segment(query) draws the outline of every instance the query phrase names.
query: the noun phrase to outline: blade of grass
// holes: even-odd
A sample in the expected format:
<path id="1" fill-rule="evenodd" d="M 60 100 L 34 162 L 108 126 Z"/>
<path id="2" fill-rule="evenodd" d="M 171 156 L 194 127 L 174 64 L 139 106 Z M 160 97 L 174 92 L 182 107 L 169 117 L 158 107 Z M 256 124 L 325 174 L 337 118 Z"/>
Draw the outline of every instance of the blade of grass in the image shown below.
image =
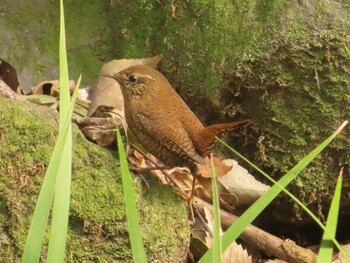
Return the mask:
<path id="1" fill-rule="evenodd" d="M 68 109 L 69 108 L 64 106 L 69 105 L 70 101 L 69 85 L 68 68 L 66 49 L 65 34 L 65 24 L 64 11 L 63 0 L 60 0 L 60 37 L 59 50 L 59 54 L 60 82 L 60 105 L 64 107 L 60 107 L 60 131 L 62 130 L 65 116 L 66 116 Z"/>
<path id="2" fill-rule="evenodd" d="M 72 163 L 72 127 L 70 124 L 67 131 L 68 135 L 64 145 L 64 150 L 58 172 L 55 189 L 54 198 L 54 203 L 52 213 L 52 220 L 50 237 L 47 256 L 47 262 L 64 262 L 69 214 L 70 192 L 72 169 L 71 171 Z M 69 109 L 70 99 L 68 68 L 65 39 L 65 23 L 63 1 L 61 0 L 60 3 L 60 37 L 59 50 L 60 72 L 60 132 L 63 128 L 64 118 Z M 81 75 L 75 88 L 76 90 L 80 87 Z"/>
<path id="3" fill-rule="evenodd" d="M 59 134 L 45 176 L 37 201 L 25 244 L 22 258 L 22 262 L 25 263 L 39 262 L 40 254 L 44 237 L 51 205 L 53 197 L 57 174 L 63 154 L 64 143 L 68 135 L 68 128 L 71 123 L 71 117 L 78 92 L 77 88 L 73 95 L 65 120 L 62 131 Z"/>
<path id="4" fill-rule="evenodd" d="M 335 190 L 334 195 L 328 215 L 326 226 L 326 230 L 327 229 L 329 234 L 334 238 L 335 238 L 337 226 L 338 217 L 340 202 L 341 195 L 342 181 L 343 168 L 341 168 L 340 174 L 338 178 Z M 325 231 L 322 238 L 322 240 L 318 257 L 317 263 L 327 263 L 332 261 L 333 248 L 333 244 L 329 236 Z"/>
<path id="5" fill-rule="evenodd" d="M 212 262 L 221 263 L 222 261 L 222 245 L 220 235 L 221 226 L 220 219 L 220 211 L 217 186 L 216 177 L 215 166 L 214 168 L 213 158 L 210 158 L 211 168 L 212 172 L 211 183 L 212 181 L 213 202 L 214 225 L 213 228 L 213 247 L 212 245 L 213 253 Z"/>
<path id="6" fill-rule="evenodd" d="M 56 181 L 56 184 L 54 196 L 54 204 L 52 212 L 52 218 L 51 231 L 48 249 L 47 262 L 64 262 L 67 234 L 69 213 L 70 193 L 71 178 L 72 170 L 71 172 L 72 158 L 72 128 L 70 124 L 67 132 L 68 136 L 65 142 L 64 149 L 61 160 Z M 78 90 L 80 85 L 81 79 L 81 75 L 77 82 L 75 89 Z M 69 104 L 65 107 L 69 110 Z"/>
<path id="7" fill-rule="evenodd" d="M 117 129 L 117 139 L 118 149 L 122 174 L 122 180 L 124 196 L 124 201 L 128 226 L 128 229 L 134 262 L 147 263 L 147 259 L 142 239 L 140 228 L 138 221 L 138 214 L 136 206 L 136 199 L 132 183 L 132 180 L 127 161 L 124 149 L 122 140 L 119 129 Z"/>
<path id="8" fill-rule="evenodd" d="M 344 47 L 348 56 L 350 57 L 350 51 L 346 45 L 344 45 Z"/>
<path id="9" fill-rule="evenodd" d="M 63 153 L 57 176 L 54 195 L 54 203 L 52 213 L 52 222 L 47 257 L 47 262 L 63 262 L 65 255 L 66 238 L 68 225 L 69 209 L 70 195 L 72 156 L 72 127 L 70 124 L 67 131 L 68 135 L 64 143 Z M 65 23 L 63 1 L 61 0 L 60 3 L 60 36 L 59 51 L 60 73 L 60 133 L 63 128 L 64 118 L 69 108 L 70 98 L 68 80 L 69 80 L 68 73 L 68 67 L 65 40 Z"/>
<path id="10" fill-rule="evenodd" d="M 346 120 L 335 132 L 319 145 L 312 151 L 301 161 L 288 172 L 274 185 L 262 196 L 252 205 L 248 208 L 242 216 L 231 226 L 227 230 L 222 237 L 222 241 L 223 251 L 225 251 L 232 242 L 237 239 L 247 226 L 251 223 L 282 190 L 323 150 L 339 133 L 348 123 Z M 209 249 L 199 262 L 209 262 L 212 257 L 212 249 Z M 236 154 L 238 153 L 235 151 L 221 140 L 217 139 L 230 149 Z M 324 227 L 322 223 L 315 217 L 316 220 Z M 333 241 L 337 242 L 335 239 Z"/>
<path id="11" fill-rule="evenodd" d="M 249 164 L 268 179 L 274 184 L 276 185 L 285 193 L 297 203 L 303 210 L 307 212 L 310 216 L 320 227 L 325 233 L 328 233 L 328 230 L 326 228 L 318 218 L 313 214 L 311 210 L 306 207 L 302 202 L 286 189 L 284 188 L 277 182 L 258 167 L 232 148 L 226 144 L 226 143 L 219 139 L 218 138 L 219 141 L 233 152 L 239 157 L 245 161 Z M 342 254 L 347 261 L 350 262 L 350 260 L 346 253 L 337 241 L 333 236 L 330 236 L 330 238 Z M 342 127 L 344 127 L 347 123 L 348 122 L 344 122 Z"/>

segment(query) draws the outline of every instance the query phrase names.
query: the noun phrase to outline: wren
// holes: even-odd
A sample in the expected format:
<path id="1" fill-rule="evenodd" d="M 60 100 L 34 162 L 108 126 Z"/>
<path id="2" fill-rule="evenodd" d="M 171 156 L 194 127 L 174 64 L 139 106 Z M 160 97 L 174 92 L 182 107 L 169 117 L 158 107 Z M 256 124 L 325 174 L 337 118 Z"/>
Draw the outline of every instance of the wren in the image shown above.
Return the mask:
<path id="1" fill-rule="evenodd" d="M 205 127 L 176 92 L 166 78 L 159 71 L 146 66 L 138 65 L 130 67 L 112 75 L 105 75 L 115 79 L 119 82 L 124 99 L 125 115 L 128 126 L 139 142 L 143 146 L 166 165 L 170 167 L 180 166 L 189 168 L 194 178 L 192 192 L 192 198 L 194 191 L 195 180 L 197 173 L 197 164 L 204 164 L 204 157 L 208 155 L 213 147 L 216 140 L 215 136 L 220 136 L 224 133 L 235 128 L 249 123 L 251 120 L 245 120 L 234 122 L 213 125 Z"/>

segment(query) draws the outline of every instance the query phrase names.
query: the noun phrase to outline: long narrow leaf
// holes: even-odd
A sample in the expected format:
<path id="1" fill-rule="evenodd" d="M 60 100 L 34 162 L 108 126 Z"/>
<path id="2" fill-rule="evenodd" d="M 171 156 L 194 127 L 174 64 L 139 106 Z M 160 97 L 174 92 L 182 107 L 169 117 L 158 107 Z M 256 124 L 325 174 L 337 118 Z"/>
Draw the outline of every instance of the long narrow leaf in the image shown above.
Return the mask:
<path id="1" fill-rule="evenodd" d="M 214 216 L 213 237 L 213 244 L 212 248 L 213 250 L 213 254 L 212 261 L 208 261 L 210 262 L 222 263 L 222 244 L 220 236 L 221 229 L 220 216 L 220 211 L 218 193 L 216 178 L 215 168 L 213 162 L 213 158 L 210 158 L 212 174 L 211 180 L 212 184 L 213 200 L 213 212 Z"/>
<path id="2" fill-rule="evenodd" d="M 52 218 L 51 231 L 48 250 L 47 262 L 63 262 L 65 254 L 65 250 L 67 231 L 68 225 L 69 209 L 70 195 L 71 173 L 71 163 L 72 157 L 71 148 L 71 144 L 72 139 L 68 140 L 67 137 L 65 144 L 64 152 L 62 155 L 61 161 L 57 177 L 54 198 L 54 202 Z M 81 75 L 77 82 L 73 96 L 72 105 L 74 106 L 78 91 L 81 81 Z M 67 136 L 71 138 L 71 131 L 68 130 L 69 135 Z M 67 105 L 68 111 L 71 105 Z M 71 125 L 67 128 L 71 130 Z M 67 153 L 67 149 L 71 151 Z M 71 121 L 69 118 L 69 124 Z"/>
<path id="3" fill-rule="evenodd" d="M 70 101 L 69 85 L 68 68 L 66 49 L 65 32 L 65 24 L 64 11 L 63 0 L 60 0 L 60 33 L 59 54 L 59 58 L 60 64 L 59 62 L 60 74 L 60 102 L 63 107 L 60 107 L 60 131 L 62 130 L 65 116 L 66 116 L 68 109 L 69 108 L 64 105 L 69 105 Z"/>
<path id="4" fill-rule="evenodd" d="M 338 216 L 340 203 L 342 183 L 342 173 L 343 169 L 342 167 L 340 175 L 338 178 L 335 190 L 334 195 L 328 215 L 326 226 L 328 233 L 324 232 L 321 244 L 317 263 L 328 263 L 332 261 L 333 248 L 333 244 L 328 234 L 333 235 L 331 237 L 335 238 L 337 226 Z"/>
<path id="5" fill-rule="evenodd" d="M 70 194 L 71 178 L 72 170 L 71 172 L 72 160 L 72 128 L 70 124 L 67 132 L 68 136 L 65 142 L 64 152 L 62 156 L 61 161 L 58 172 L 56 183 L 54 198 L 54 204 L 53 208 L 52 217 L 51 231 L 48 250 L 47 262 L 64 262 L 68 224 L 69 212 Z M 76 85 L 75 90 L 78 91 L 80 84 L 81 80 L 81 76 L 80 76 Z M 73 96 L 75 98 L 77 95 L 77 91 Z M 68 110 L 70 105 L 65 105 Z M 69 124 L 71 121 L 69 118 Z"/>
<path id="6" fill-rule="evenodd" d="M 324 232 L 328 234 L 328 231 L 321 221 L 313 214 L 311 210 L 306 207 L 301 201 L 286 189 L 284 188 L 277 182 L 258 167 L 254 164 L 252 163 L 246 158 L 229 146 L 223 141 L 219 139 L 218 138 L 219 141 L 233 152 L 239 157 L 242 159 L 263 175 L 268 179 L 274 184 L 276 185 L 285 193 L 299 205 L 303 210 L 307 212 L 310 216 L 320 227 Z M 343 248 L 340 245 L 334 237 L 330 235 L 330 238 L 342 254 L 347 261 L 350 262 L 350 260 Z M 347 123 L 345 121 L 341 127 L 343 128 Z"/>
<path id="7" fill-rule="evenodd" d="M 68 135 L 64 143 L 63 153 L 58 172 L 55 189 L 54 198 L 54 203 L 52 213 L 52 222 L 47 257 L 47 262 L 63 262 L 65 255 L 66 238 L 67 234 L 69 211 L 71 176 L 72 158 L 72 127 L 70 124 L 67 131 Z M 64 117 L 69 108 L 70 98 L 68 80 L 69 82 L 68 71 L 68 67 L 65 40 L 65 23 L 63 1 L 61 0 L 60 3 L 60 37 L 59 50 L 60 72 L 60 131 L 63 129 Z"/>
<path id="8" fill-rule="evenodd" d="M 141 263 L 146 263 L 147 259 L 141 235 L 141 233 L 138 221 L 138 214 L 136 206 L 136 199 L 132 183 L 131 175 L 129 170 L 121 136 L 119 131 L 117 128 L 117 139 L 120 162 L 122 173 L 122 177 L 124 200 L 128 225 L 128 229 L 134 261 L 134 262 Z"/>
<path id="9" fill-rule="evenodd" d="M 39 262 L 40 254 L 47 224 L 51 205 L 52 202 L 57 175 L 63 153 L 64 143 L 68 135 L 68 128 L 71 124 L 71 117 L 76 99 L 78 93 L 76 88 L 63 126 L 62 132 L 60 132 L 51 157 L 40 192 L 38 198 L 31 223 L 23 253 L 22 262 L 25 263 Z"/>
<path id="10" fill-rule="evenodd" d="M 224 252 L 228 247 L 244 230 L 267 206 L 304 168 L 333 140 L 346 125 L 348 122 L 346 121 L 329 137 L 311 152 L 301 161 L 288 172 L 273 186 L 262 196 L 252 205 L 248 208 L 242 216 L 232 225 L 229 228 L 222 237 L 222 244 Z M 212 256 L 212 249 L 209 249 L 199 262 L 207 262 Z"/>

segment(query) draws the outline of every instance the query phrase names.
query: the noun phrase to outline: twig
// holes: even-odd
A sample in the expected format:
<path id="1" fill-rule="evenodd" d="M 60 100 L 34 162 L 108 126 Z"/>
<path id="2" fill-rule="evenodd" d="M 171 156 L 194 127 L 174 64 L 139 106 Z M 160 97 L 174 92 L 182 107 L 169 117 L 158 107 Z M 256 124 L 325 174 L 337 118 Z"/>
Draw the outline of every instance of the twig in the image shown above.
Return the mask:
<path id="1" fill-rule="evenodd" d="M 209 228 L 207 223 L 201 214 L 195 206 L 192 207 L 195 209 L 193 209 L 196 215 L 203 224 L 203 225 L 205 229 L 209 234 L 211 238 L 213 238 L 213 234 L 210 228 Z"/>
<path id="2" fill-rule="evenodd" d="M 240 236 L 241 239 L 248 244 L 253 246 L 268 254 L 291 263 L 305 263 L 314 262 L 316 256 L 311 250 L 303 248 L 297 245 L 291 239 L 283 240 L 256 227 L 250 224 Z M 221 210 L 220 211 L 222 228 L 226 229 L 236 221 L 239 218 L 225 211 Z M 196 207 L 199 211 L 203 211 L 204 207 L 208 208 L 212 213 L 213 209 L 212 205 L 198 198 L 195 198 L 194 207 Z"/>

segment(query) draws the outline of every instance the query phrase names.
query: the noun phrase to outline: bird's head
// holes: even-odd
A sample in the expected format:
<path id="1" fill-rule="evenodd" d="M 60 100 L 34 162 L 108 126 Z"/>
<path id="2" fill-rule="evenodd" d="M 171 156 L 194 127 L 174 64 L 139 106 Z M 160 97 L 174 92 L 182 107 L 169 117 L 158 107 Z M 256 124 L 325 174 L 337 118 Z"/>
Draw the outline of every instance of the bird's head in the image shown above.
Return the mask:
<path id="1" fill-rule="evenodd" d="M 155 92 L 158 86 L 159 80 L 165 78 L 161 73 L 154 69 L 146 66 L 140 65 L 132 66 L 125 69 L 117 73 L 114 73 L 110 75 L 101 75 L 103 76 L 115 79 L 119 83 L 124 97 L 127 96 L 138 96 L 142 95 L 146 92 Z"/>

